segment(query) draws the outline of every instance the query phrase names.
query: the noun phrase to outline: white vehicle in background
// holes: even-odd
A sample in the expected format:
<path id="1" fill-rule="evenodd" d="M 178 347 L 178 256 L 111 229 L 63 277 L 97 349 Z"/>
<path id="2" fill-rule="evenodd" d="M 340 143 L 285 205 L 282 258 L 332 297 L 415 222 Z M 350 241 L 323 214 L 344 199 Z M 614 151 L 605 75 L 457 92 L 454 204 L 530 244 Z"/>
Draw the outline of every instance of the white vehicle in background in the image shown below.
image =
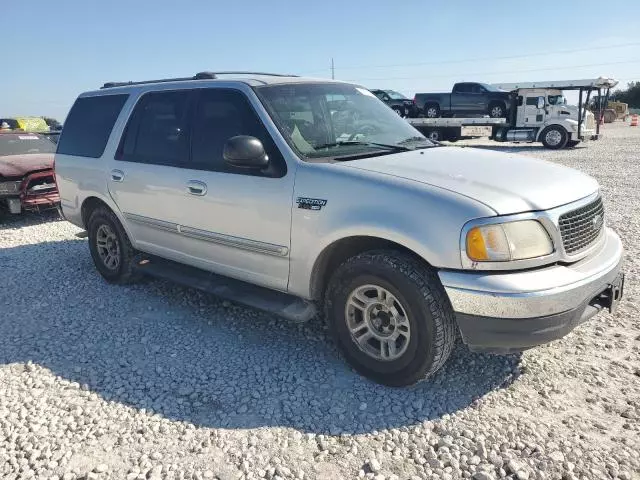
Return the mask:
<path id="1" fill-rule="evenodd" d="M 599 123 L 594 115 L 586 107 L 593 91 L 598 91 L 598 97 L 602 103 L 606 105 L 610 90 L 619 82 L 613 79 L 601 77 L 595 79 L 513 83 L 509 84 L 494 84 L 495 87 L 512 92 L 515 98 L 514 106 L 506 125 L 493 128 L 492 139 L 499 141 L 542 142 L 545 147 L 552 149 L 558 149 L 575 146 L 581 141 L 589 139 L 594 140 L 599 138 Z M 568 105 L 564 92 L 570 90 L 579 92 L 578 106 Z"/>

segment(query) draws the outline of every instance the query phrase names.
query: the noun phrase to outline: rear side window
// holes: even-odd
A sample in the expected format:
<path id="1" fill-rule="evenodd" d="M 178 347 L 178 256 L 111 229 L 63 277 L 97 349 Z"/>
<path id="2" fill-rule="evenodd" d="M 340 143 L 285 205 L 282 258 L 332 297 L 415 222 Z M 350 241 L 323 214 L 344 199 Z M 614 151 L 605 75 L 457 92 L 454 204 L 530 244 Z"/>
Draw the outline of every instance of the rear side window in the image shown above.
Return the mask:
<path id="1" fill-rule="evenodd" d="M 128 97 L 125 93 L 118 95 L 108 95 L 89 97 L 83 97 L 76 100 L 64 124 L 63 132 L 58 144 L 57 153 L 85 157 L 100 158 L 103 153 L 114 124 Z"/>
<path id="2" fill-rule="evenodd" d="M 137 104 L 129 121 L 116 156 L 118 160 L 142 163 L 148 163 L 172 166 L 182 166 L 187 162 L 189 155 L 189 143 L 188 110 L 190 91 L 182 90 L 178 91 L 154 92 L 144 95 Z"/>

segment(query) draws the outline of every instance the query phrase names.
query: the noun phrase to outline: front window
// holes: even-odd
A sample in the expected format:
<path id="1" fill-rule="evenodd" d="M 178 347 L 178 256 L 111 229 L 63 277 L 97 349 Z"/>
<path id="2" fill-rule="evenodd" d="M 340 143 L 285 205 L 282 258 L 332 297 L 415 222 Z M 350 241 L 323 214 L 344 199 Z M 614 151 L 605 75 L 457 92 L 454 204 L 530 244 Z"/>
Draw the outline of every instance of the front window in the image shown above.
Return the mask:
<path id="1" fill-rule="evenodd" d="M 548 98 L 548 103 L 551 105 L 566 105 L 567 103 L 566 97 L 565 96 L 560 94 L 561 95 L 549 95 Z"/>
<path id="2" fill-rule="evenodd" d="M 287 141 L 299 154 L 301 158 L 316 159 L 355 155 L 380 154 L 381 149 L 391 152 L 401 149 L 422 148 L 433 145 L 415 129 L 366 89 L 350 85 L 327 83 L 314 84 L 308 83 L 255 87 L 258 93 L 274 121 Z"/>
<path id="3" fill-rule="evenodd" d="M 0 157 L 4 156 L 33 154 L 50 153 L 54 153 L 56 148 L 55 144 L 46 138 L 39 135 L 27 133 L 21 134 L 4 134 L 0 133 Z"/>

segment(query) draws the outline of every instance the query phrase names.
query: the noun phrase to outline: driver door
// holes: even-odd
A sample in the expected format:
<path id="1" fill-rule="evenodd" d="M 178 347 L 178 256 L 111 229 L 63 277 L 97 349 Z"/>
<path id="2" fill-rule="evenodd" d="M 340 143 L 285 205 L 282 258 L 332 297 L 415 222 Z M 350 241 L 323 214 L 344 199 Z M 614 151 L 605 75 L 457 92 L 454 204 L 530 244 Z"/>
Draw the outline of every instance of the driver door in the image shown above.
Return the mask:
<path id="1" fill-rule="evenodd" d="M 540 126 L 544 123 L 545 117 L 545 108 L 538 108 L 539 99 L 543 99 L 542 100 L 541 104 L 544 105 L 544 96 L 531 96 L 525 98 L 524 111 L 524 118 L 523 125 L 530 127 Z"/>

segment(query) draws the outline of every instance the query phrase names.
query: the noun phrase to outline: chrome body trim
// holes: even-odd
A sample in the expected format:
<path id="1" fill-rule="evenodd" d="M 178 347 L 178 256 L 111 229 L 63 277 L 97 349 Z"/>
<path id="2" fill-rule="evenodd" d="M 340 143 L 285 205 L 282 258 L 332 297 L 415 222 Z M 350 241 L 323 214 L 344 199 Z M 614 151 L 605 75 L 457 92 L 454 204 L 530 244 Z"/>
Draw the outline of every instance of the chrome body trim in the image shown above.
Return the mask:
<path id="1" fill-rule="evenodd" d="M 270 255 L 281 256 L 283 257 L 288 255 L 289 251 L 287 247 L 267 243 L 254 240 L 231 236 L 190 227 L 129 213 L 124 213 L 125 218 L 132 222 L 185 236 L 226 246 Z"/>

